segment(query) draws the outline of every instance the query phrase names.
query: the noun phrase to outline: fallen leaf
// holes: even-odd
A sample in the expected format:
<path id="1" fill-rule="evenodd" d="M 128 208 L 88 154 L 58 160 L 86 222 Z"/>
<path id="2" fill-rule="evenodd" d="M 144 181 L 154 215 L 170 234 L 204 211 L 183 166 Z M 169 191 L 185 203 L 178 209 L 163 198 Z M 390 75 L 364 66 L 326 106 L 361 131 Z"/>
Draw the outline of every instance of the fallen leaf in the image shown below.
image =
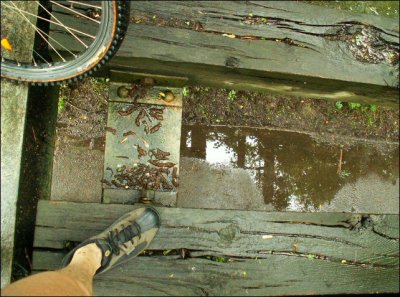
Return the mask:
<path id="1" fill-rule="evenodd" d="M 122 144 L 128 140 L 128 137 L 126 137 L 120 141 L 120 144 Z"/>
<path id="2" fill-rule="evenodd" d="M 13 50 L 11 45 L 7 39 L 6 38 L 2 38 L 1 41 L 1 46 L 8 51 L 12 51 Z"/>
<path id="3" fill-rule="evenodd" d="M 225 33 L 221 35 L 229 38 L 235 38 L 237 37 L 233 34 L 228 34 Z"/>

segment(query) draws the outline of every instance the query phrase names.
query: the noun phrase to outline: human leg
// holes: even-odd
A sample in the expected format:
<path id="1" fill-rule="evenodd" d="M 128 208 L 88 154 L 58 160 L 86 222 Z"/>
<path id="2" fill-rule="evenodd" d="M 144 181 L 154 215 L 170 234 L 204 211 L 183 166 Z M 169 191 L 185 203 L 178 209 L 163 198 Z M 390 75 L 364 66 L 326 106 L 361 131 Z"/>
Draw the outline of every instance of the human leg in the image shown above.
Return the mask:
<path id="1" fill-rule="evenodd" d="M 39 273 L 28 277 L 13 283 L 1 291 L 3 296 L 83 296 L 88 296 L 92 295 L 92 283 L 93 277 L 101 264 L 101 249 L 97 247 L 95 243 L 93 243 L 82 247 L 75 252 L 69 265 L 62 269 L 57 271 Z"/>
<path id="2" fill-rule="evenodd" d="M 90 296 L 92 293 L 92 281 L 94 276 L 104 272 L 120 264 L 125 262 L 141 253 L 147 247 L 158 231 L 160 224 L 160 219 L 158 213 L 152 208 L 149 207 L 145 208 L 140 208 L 126 214 L 120 218 L 112 225 L 103 232 L 83 242 L 66 256 L 63 262 L 63 268 L 57 271 L 40 273 L 26 278 L 16 282 L 3 289 L 0 295 L 9 296 L 17 295 L 22 296 L 66 296 L 83 295 Z"/>

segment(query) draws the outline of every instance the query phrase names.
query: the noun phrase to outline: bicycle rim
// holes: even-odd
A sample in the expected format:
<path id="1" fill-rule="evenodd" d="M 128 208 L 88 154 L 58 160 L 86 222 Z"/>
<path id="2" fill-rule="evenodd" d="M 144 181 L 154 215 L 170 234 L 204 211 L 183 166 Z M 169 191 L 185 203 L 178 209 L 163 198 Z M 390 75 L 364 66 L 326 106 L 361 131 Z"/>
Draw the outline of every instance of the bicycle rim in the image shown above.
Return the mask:
<path id="1" fill-rule="evenodd" d="M 58 52 L 67 53 L 66 49 L 76 54 L 76 57 L 70 55 L 69 60 L 53 62 L 43 61 L 39 63 L 35 60 L 24 63 L 9 59 L 2 58 L 1 65 L 1 76 L 4 78 L 40 85 L 52 85 L 67 81 L 75 81 L 95 71 L 115 54 L 122 39 L 126 28 L 121 27 L 126 21 L 125 17 L 126 11 L 123 1 L 100 1 L 101 9 L 101 16 L 96 34 L 91 36 L 92 42 L 82 51 L 76 53 L 76 48 L 73 48 L 72 44 L 63 40 L 64 44 L 53 44 L 55 50 L 51 50 L 53 58 L 61 55 Z M 60 8 L 60 3 L 85 3 L 85 5 L 91 5 L 86 2 L 72 1 L 59 1 L 61 2 L 50 1 L 53 5 L 57 5 L 57 10 L 68 10 L 63 7 Z M 57 26 L 60 27 L 60 15 L 50 24 L 59 23 Z M 48 41 L 52 38 L 57 41 L 57 34 L 49 34 Z M 36 32 L 36 38 L 43 38 L 43 34 Z M 65 26 L 76 32 L 82 32 L 70 26 Z M 58 34 L 62 37 L 67 35 L 65 31 Z M 79 16 L 81 19 L 85 16 Z M 92 4 L 96 2 L 88 2 Z M 57 46 L 59 51 L 57 52 Z"/>

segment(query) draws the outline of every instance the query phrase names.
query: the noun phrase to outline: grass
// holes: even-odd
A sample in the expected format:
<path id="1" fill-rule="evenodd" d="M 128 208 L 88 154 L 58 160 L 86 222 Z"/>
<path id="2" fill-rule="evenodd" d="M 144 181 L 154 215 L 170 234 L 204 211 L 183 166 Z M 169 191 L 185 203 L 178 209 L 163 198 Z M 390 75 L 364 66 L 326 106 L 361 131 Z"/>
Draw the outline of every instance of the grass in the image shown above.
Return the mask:
<path id="1" fill-rule="evenodd" d="M 351 173 L 345 170 L 342 170 L 341 174 L 339 175 L 343 178 L 347 177 L 351 175 Z"/>
<path id="2" fill-rule="evenodd" d="M 361 113 L 363 114 L 364 122 L 365 122 L 367 127 L 371 127 L 375 124 L 376 120 L 377 113 L 378 107 L 374 104 L 368 105 L 364 105 L 359 103 L 353 102 L 348 102 L 336 101 L 335 103 L 335 107 L 337 111 L 342 112 L 346 112 L 346 111 L 350 113 L 355 112 Z"/>
<path id="3" fill-rule="evenodd" d="M 233 101 L 237 98 L 236 91 L 234 90 L 230 90 L 228 94 L 228 100 Z"/>
<path id="4" fill-rule="evenodd" d="M 68 85 L 66 84 L 64 84 L 60 86 L 59 98 L 58 103 L 58 114 L 59 114 L 64 110 L 67 98 L 66 98 L 65 94 L 67 89 L 68 89 Z"/>
<path id="5" fill-rule="evenodd" d="M 99 96 L 108 90 L 109 82 L 109 78 L 98 78 L 90 77 L 76 83 L 70 84 L 66 83 L 60 86 L 59 98 L 58 103 L 58 114 L 62 113 L 65 109 L 66 102 L 68 104 L 74 90 L 80 90 L 81 93 L 83 89 L 78 87 L 86 84 L 86 88 Z"/>
<path id="6" fill-rule="evenodd" d="M 188 96 L 190 92 L 188 87 L 184 87 L 182 91 L 182 95 L 184 96 Z"/>
<path id="7" fill-rule="evenodd" d="M 336 101 L 335 104 L 335 108 L 340 111 L 346 108 L 346 109 L 354 111 L 355 110 L 359 110 L 363 112 L 369 112 L 367 111 L 374 113 L 377 111 L 377 106 L 374 104 L 368 105 L 364 105 L 359 103 L 353 102 L 348 102 Z"/>
<path id="8" fill-rule="evenodd" d="M 360 13 L 375 15 L 385 16 L 394 18 L 399 16 L 399 1 L 304 1 L 309 3 L 326 7 L 335 8 L 341 10 L 345 10 Z"/>

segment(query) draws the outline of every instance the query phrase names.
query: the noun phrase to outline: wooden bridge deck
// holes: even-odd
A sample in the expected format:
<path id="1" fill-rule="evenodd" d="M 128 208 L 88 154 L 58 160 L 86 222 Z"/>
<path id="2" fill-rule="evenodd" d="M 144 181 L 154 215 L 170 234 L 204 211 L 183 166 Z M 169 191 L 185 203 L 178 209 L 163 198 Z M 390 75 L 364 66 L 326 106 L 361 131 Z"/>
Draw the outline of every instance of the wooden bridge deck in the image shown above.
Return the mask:
<path id="1" fill-rule="evenodd" d="M 125 40 L 117 54 L 109 64 L 111 70 L 137 71 L 188 77 L 188 84 L 197 84 L 228 88 L 271 92 L 279 94 L 314 98 L 383 104 L 397 107 L 399 102 L 398 85 L 398 67 L 399 31 L 398 21 L 386 17 L 357 14 L 291 1 L 134 1 L 131 5 L 131 22 Z M 374 54 L 383 55 L 392 55 L 393 59 L 376 61 L 371 58 Z M 379 43 L 387 44 L 389 51 L 375 48 L 373 40 L 380 40 Z M 371 56 L 359 54 L 370 50 Z M 122 80 L 130 77 L 126 75 L 116 77 Z"/>
<path id="2" fill-rule="evenodd" d="M 146 253 L 119 267 L 96 278 L 94 290 L 97 295 L 188 295 L 292 295 L 397 292 L 399 287 L 399 215 L 369 215 L 338 213 L 291 213 L 170 208 L 158 207 L 162 220 L 160 231 Z M 139 205 L 103 204 L 40 201 L 38 209 L 34 247 L 33 266 L 35 271 L 57 269 L 66 250 L 66 246 L 72 242 L 79 242 L 100 232 L 122 214 L 133 209 Z M 182 259 L 182 248 L 185 254 Z"/>
<path id="3" fill-rule="evenodd" d="M 257 90 L 289 95 L 384 104 L 398 107 L 398 64 L 386 61 L 359 60 L 353 39 L 365 33 L 377 37 L 386 47 L 388 55 L 398 50 L 399 25 L 389 18 L 353 14 L 292 2 L 181 1 L 177 2 L 133 1 L 131 23 L 122 47 L 108 65 L 113 81 L 130 83 L 138 73 L 151 73 L 159 85 L 164 78 L 171 87 L 168 77 L 181 85 L 197 84 L 236 89 Z M 385 215 L 337 213 L 293 213 L 167 208 L 160 207 L 162 226 L 158 235 L 145 254 L 124 265 L 96 278 L 94 291 L 98 295 L 292 295 L 399 292 L 399 215 Z M 71 242 L 79 242 L 101 231 L 122 214 L 139 205 L 105 204 L 39 201 L 34 244 L 33 271 L 56 269 Z"/>
<path id="4" fill-rule="evenodd" d="M 381 104 L 397 107 L 399 100 L 398 85 L 399 26 L 395 19 L 347 12 L 291 1 L 131 1 L 131 22 L 122 46 L 107 66 L 112 71 L 116 71 L 112 79 L 128 82 L 132 81 L 129 72 L 142 72 L 162 75 L 186 77 L 188 84 L 271 92 L 280 94 L 325 99 Z M 72 19 L 74 26 L 91 27 L 91 22 Z M 64 35 L 58 30 L 54 30 L 54 38 L 62 40 Z"/>

